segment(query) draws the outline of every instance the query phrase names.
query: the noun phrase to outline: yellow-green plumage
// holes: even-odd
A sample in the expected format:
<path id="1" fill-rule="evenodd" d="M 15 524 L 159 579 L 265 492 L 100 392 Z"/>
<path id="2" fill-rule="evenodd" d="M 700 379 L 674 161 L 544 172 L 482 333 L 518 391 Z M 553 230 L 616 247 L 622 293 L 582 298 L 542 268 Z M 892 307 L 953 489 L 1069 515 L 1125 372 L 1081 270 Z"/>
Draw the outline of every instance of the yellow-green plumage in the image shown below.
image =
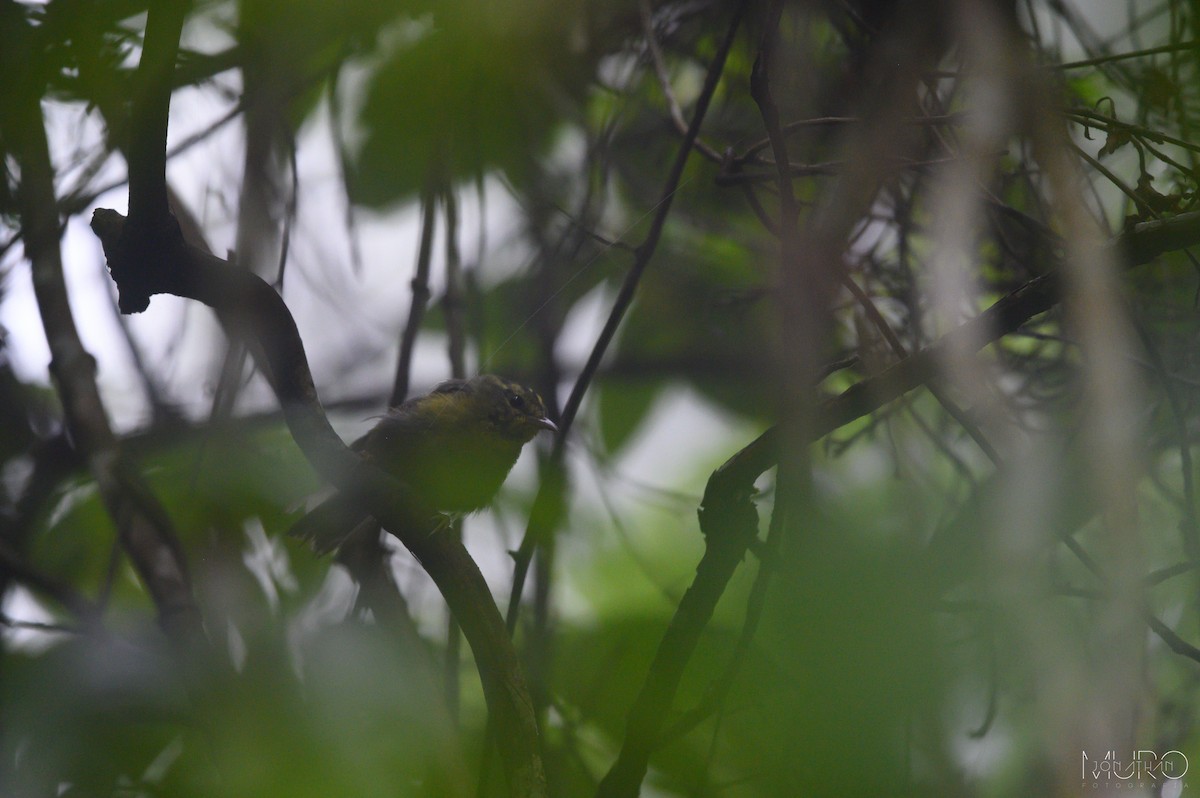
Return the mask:
<path id="1" fill-rule="evenodd" d="M 546 417 L 543 401 L 534 391 L 490 374 L 467 380 L 450 380 L 439 385 L 430 393 L 392 408 L 376 426 L 351 445 L 357 452 L 406 483 L 426 506 L 442 512 L 470 512 L 481 508 L 491 501 L 519 456 L 522 446 L 543 429 L 556 429 Z M 350 500 L 339 494 L 320 504 L 293 527 L 290 534 L 309 540 L 315 550 L 322 553 L 336 549 L 367 516 Z"/>

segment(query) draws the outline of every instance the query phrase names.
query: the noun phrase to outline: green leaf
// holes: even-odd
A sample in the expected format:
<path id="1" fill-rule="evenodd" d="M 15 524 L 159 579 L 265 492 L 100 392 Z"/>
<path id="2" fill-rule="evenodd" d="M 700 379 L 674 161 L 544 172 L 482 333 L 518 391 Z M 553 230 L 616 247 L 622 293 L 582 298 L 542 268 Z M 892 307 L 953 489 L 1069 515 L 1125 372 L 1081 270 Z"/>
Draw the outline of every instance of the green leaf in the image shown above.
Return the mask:
<path id="1" fill-rule="evenodd" d="M 622 446 L 627 443 L 643 422 L 663 387 L 662 381 L 633 382 L 608 380 L 599 386 L 598 400 L 601 440 L 608 454 L 616 454 Z"/>
<path id="2" fill-rule="evenodd" d="M 534 0 L 493 6 L 451 2 L 440 6 L 430 26 L 414 26 L 414 40 L 400 46 L 373 77 L 360 118 L 368 134 L 357 160 L 356 201 L 378 207 L 416 194 L 431 181 L 472 180 L 489 171 L 500 170 L 519 182 L 529 172 L 534 157 L 543 151 L 582 81 L 571 76 L 583 74 L 581 60 L 569 50 L 573 4 L 551 9 Z"/>

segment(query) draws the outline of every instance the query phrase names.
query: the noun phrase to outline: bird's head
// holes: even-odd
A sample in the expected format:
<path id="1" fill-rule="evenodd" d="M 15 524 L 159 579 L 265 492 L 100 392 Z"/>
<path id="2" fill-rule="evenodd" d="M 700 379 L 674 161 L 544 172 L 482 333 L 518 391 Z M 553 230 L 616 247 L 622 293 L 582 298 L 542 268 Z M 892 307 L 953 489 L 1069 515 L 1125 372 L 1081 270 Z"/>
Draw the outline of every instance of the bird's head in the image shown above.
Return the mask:
<path id="1" fill-rule="evenodd" d="M 466 412 L 486 425 L 489 430 L 498 437 L 523 443 L 529 441 L 541 430 L 557 431 L 557 427 L 547 416 L 544 404 L 540 396 L 531 389 L 494 375 L 481 375 L 465 381 L 451 381 L 438 386 L 430 396 L 440 393 L 455 394 L 455 401 L 463 404 Z"/>

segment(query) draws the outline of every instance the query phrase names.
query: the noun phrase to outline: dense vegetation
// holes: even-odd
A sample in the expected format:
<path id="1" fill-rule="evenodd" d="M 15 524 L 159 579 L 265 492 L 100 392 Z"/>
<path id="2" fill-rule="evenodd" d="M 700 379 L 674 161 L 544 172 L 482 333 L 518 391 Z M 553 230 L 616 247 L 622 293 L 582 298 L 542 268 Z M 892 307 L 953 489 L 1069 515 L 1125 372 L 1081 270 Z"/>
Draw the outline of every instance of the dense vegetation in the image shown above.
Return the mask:
<path id="1" fill-rule="evenodd" d="M 725 0 L 91 1 L 0 2 L 0 243 L 5 281 L 0 296 L 0 621 L 0 793 L 15 796 L 731 795 L 1052 794 L 1107 788 L 1141 750 L 1141 786 L 1174 795 L 1187 759 L 1200 763 L 1200 537 L 1191 436 L 1200 429 L 1197 297 L 1200 23 L 1195 4 L 1068 0 L 742 2 Z M 497 372 L 538 389 L 561 432 L 533 444 L 491 509 L 438 527 L 416 517 L 393 482 L 340 444 L 362 431 L 382 409 L 449 376 Z M 285 532 L 327 485 L 351 491 L 391 531 L 320 559 Z"/>

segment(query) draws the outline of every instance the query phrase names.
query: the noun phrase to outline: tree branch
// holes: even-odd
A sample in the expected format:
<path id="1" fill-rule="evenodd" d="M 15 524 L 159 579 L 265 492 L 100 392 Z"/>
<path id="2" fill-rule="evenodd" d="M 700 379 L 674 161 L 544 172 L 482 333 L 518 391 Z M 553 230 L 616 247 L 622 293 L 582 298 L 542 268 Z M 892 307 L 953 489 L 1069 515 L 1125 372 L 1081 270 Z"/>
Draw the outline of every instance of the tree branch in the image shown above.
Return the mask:
<path id="1" fill-rule="evenodd" d="M 1012 333 L 1035 316 L 1052 308 L 1058 303 L 1057 273 L 1049 272 L 1026 283 L 999 300 L 978 316 L 876 375 L 864 379 L 818 405 L 813 433 L 815 441 L 836 429 L 873 412 L 902 395 L 925 384 L 935 376 L 938 363 L 947 350 L 969 344 L 982 347 Z M 1200 212 L 1190 212 L 1169 219 L 1139 223 L 1111 242 L 1119 261 L 1129 268 L 1147 263 L 1164 253 L 1200 244 Z M 777 427 L 771 427 L 732 457 L 712 475 L 705 492 L 706 502 L 712 492 L 725 490 L 730 486 L 750 484 L 762 473 L 776 464 Z"/>
<path id="2" fill-rule="evenodd" d="M 286 423 L 304 454 L 322 476 L 360 503 L 413 553 L 433 579 L 460 623 L 476 658 L 489 708 L 499 718 L 501 746 L 513 796 L 544 795 L 544 776 L 537 748 L 537 730 L 523 674 L 483 575 L 460 542 L 434 532 L 436 521 L 409 488 L 350 451 L 333 429 L 319 403 L 296 324 L 281 297 L 261 278 L 186 244 L 175 226 L 173 235 L 159 235 L 159 240 L 173 242 L 170 250 L 157 252 L 152 267 L 129 268 L 120 259 L 135 248 L 123 244 L 128 234 L 123 217 L 113 210 L 101 209 L 95 212 L 91 225 L 104 246 L 114 279 L 141 280 L 140 284 L 119 287 L 147 297 L 162 292 L 196 300 L 213 307 L 229 335 L 245 338 L 281 403 Z"/>
<path id="3" fill-rule="evenodd" d="M 412 297 L 408 318 L 401 337 L 394 383 L 389 406 L 398 405 L 407 398 L 411 374 L 411 366 L 414 349 L 430 296 L 429 278 L 437 200 L 437 193 L 430 188 L 421 194 L 422 225 L 414 276 L 411 281 Z"/>
<path id="4" fill-rule="evenodd" d="M 410 489 L 352 452 L 333 430 L 318 400 L 296 323 L 277 292 L 260 278 L 187 244 L 167 208 L 164 176 L 165 126 L 170 98 L 168 65 L 173 62 L 182 16 L 178 6 L 164 4 L 150 9 L 144 55 L 145 79 L 134 122 L 136 133 L 130 155 L 130 219 L 103 208 L 93 214 L 92 228 L 103 244 L 113 279 L 117 284 L 123 313 L 144 311 L 153 294 L 166 293 L 199 301 L 213 308 L 229 335 L 247 340 L 257 361 L 279 399 L 287 424 L 298 444 L 318 472 L 361 504 L 410 549 L 433 579 L 459 621 L 475 655 L 489 709 L 499 721 L 501 751 L 512 796 L 545 796 L 545 778 L 538 749 L 538 731 L 521 669 L 485 580 L 462 544 L 448 536 L 432 534 L 434 520 Z M 173 30 L 176 45 L 166 46 Z"/>
<path id="5" fill-rule="evenodd" d="M 515 562 L 513 584 L 507 615 L 508 626 L 511 632 L 515 627 L 521 596 L 534 549 L 553 527 L 561 497 L 555 485 L 561 487 L 561 479 L 545 479 L 548 473 L 561 470 L 561 462 L 565 441 L 588 388 L 634 297 L 642 275 L 655 252 L 687 161 L 723 72 L 725 61 L 732 46 L 746 7 L 745 2 L 738 2 L 724 39 L 710 66 L 687 132 L 669 172 L 646 237 L 636 249 L 634 262 L 621 286 L 605 324 L 580 374 L 564 407 L 549 465 L 542 469 L 543 477 L 536 497 L 528 526 L 519 548 L 513 555 Z"/>
<path id="6" fill-rule="evenodd" d="M 130 128 L 129 182 L 130 186 L 130 217 L 137 222 L 158 223 L 169 212 L 165 177 L 166 161 L 166 143 L 170 100 L 182 26 L 191 4 L 188 0 L 162 0 L 153 5 L 147 16 L 142 53 L 136 76 Z"/>
<path id="7" fill-rule="evenodd" d="M 66 426 L 96 480 L 102 499 L 117 529 L 122 544 L 155 603 L 160 625 L 168 637 L 185 651 L 202 651 L 207 645 L 183 554 L 165 511 L 121 451 L 108 420 L 94 377 L 95 361 L 83 347 L 71 313 L 59 247 L 60 227 L 54 190 L 52 166 L 36 87 L 25 86 L 12 101 L 10 112 L 15 118 L 4 120 L 21 170 L 18 200 L 27 255 L 32 263 L 35 294 L 52 356 L 50 370 L 62 399 Z"/>

